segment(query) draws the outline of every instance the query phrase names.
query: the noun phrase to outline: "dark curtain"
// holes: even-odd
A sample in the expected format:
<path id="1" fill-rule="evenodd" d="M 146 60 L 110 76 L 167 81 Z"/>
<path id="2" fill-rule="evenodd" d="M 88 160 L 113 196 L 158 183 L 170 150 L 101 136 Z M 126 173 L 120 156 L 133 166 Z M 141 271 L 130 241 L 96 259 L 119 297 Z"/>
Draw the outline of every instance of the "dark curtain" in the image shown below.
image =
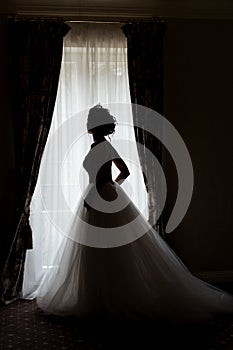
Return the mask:
<path id="1" fill-rule="evenodd" d="M 63 38 L 69 30 L 69 25 L 58 21 L 19 20 L 10 22 L 8 27 L 10 40 L 10 57 L 12 89 L 12 111 L 14 138 L 17 206 L 14 221 L 14 232 L 12 232 L 12 242 L 6 262 L 1 277 L 1 299 L 4 304 L 19 298 L 22 287 L 24 265 L 26 250 L 32 248 L 32 234 L 29 222 L 30 204 L 37 180 L 41 158 L 46 142 L 52 118 L 55 103 L 61 65 L 63 44 Z"/>
<path id="2" fill-rule="evenodd" d="M 163 113 L 163 40 L 166 27 L 164 22 L 143 22 L 126 24 L 121 28 L 127 39 L 128 49 L 128 65 L 129 81 L 131 98 L 134 123 L 137 125 L 140 118 L 140 125 L 146 125 L 150 112 L 146 109 L 136 107 L 138 105 L 147 107 L 161 114 Z M 162 163 L 162 145 L 158 138 L 157 138 L 142 128 L 134 126 L 136 141 L 144 146 L 138 149 L 140 161 L 148 194 L 149 221 L 156 227 L 161 235 L 165 238 L 164 233 L 162 216 L 158 219 L 156 214 L 159 203 L 158 193 L 156 193 L 156 181 L 160 181 L 156 176 L 155 166 L 148 160 L 146 149 L 149 149 L 156 157 L 159 162 Z"/>

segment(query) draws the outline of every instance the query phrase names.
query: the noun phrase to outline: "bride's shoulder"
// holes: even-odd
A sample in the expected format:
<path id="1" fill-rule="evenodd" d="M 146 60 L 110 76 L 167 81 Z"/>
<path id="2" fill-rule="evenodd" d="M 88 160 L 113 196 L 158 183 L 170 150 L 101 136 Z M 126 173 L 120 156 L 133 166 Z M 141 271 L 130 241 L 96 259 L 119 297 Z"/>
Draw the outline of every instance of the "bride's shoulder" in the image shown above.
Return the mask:
<path id="1" fill-rule="evenodd" d="M 111 144 L 112 143 L 106 140 L 106 146 L 107 148 L 111 153 L 113 157 L 118 157 L 116 158 L 120 157 L 117 151 L 113 145 Z"/>
<path id="2" fill-rule="evenodd" d="M 110 141 L 106 140 L 104 141 L 106 142 L 104 142 L 107 148 L 111 150 L 115 149 L 113 145 L 112 145 Z"/>

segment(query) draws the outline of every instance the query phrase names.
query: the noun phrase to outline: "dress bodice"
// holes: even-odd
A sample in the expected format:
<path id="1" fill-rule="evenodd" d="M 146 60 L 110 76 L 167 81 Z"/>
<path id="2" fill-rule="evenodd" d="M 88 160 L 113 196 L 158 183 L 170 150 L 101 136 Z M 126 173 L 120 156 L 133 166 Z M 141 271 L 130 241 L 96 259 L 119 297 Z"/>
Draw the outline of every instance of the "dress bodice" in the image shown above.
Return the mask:
<path id="1" fill-rule="evenodd" d="M 111 144 L 106 140 L 92 144 L 90 149 L 85 158 L 83 162 L 83 166 L 87 172 L 89 176 L 89 183 L 99 182 L 103 183 L 108 181 L 112 182 L 112 160 L 116 158 L 121 158 L 117 152 Z"/>

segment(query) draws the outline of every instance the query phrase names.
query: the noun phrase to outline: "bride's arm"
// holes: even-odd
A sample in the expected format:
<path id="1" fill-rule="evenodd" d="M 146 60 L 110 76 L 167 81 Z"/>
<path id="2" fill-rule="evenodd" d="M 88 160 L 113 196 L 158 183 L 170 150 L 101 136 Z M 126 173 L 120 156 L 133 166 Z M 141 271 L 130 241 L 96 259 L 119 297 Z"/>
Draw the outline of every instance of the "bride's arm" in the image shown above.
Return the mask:
<path id="1" fill-rule="evenodd" d="M 117 158 L 113 159 L 113 161 L 114 163 L 120 171 L 120 173 L 115 180 L 118 184 L 121 184 L 130 174 L 129 170 L 127 166 L 123 160 L 124 159 L 118 158 Z"/>

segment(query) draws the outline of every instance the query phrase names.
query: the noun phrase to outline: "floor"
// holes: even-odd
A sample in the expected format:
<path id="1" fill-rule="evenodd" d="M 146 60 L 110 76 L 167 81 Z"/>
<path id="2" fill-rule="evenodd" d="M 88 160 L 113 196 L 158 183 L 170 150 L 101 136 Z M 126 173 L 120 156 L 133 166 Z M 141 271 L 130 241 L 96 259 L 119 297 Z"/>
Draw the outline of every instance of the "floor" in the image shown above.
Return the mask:
<path id="1" fill-rule="evenodd" d="M 85 323 L 80 323 L 71 319 L 44 316 L 42 312 L 38 308 L 35 301 L 19 300 L 9 305 L 0 307 L 0 350 L 12 349 L 16 350 L 41 349 L 48 350 L 52 349 L 61 350 L 77 350 L 106 349 L 110 350 L 133 349 L 140 349 L 147 350 L 156 349 L 205 350 L 214 350 L 220 349 L 233 350 L 233 319 L 225 318 L 219 321 L 213 326 L 197 327 L 177 329 L 172 329 L 165 326 L 161 327 L 151 324 L 137 324 L 127 323 L 123 324 Z"/>

